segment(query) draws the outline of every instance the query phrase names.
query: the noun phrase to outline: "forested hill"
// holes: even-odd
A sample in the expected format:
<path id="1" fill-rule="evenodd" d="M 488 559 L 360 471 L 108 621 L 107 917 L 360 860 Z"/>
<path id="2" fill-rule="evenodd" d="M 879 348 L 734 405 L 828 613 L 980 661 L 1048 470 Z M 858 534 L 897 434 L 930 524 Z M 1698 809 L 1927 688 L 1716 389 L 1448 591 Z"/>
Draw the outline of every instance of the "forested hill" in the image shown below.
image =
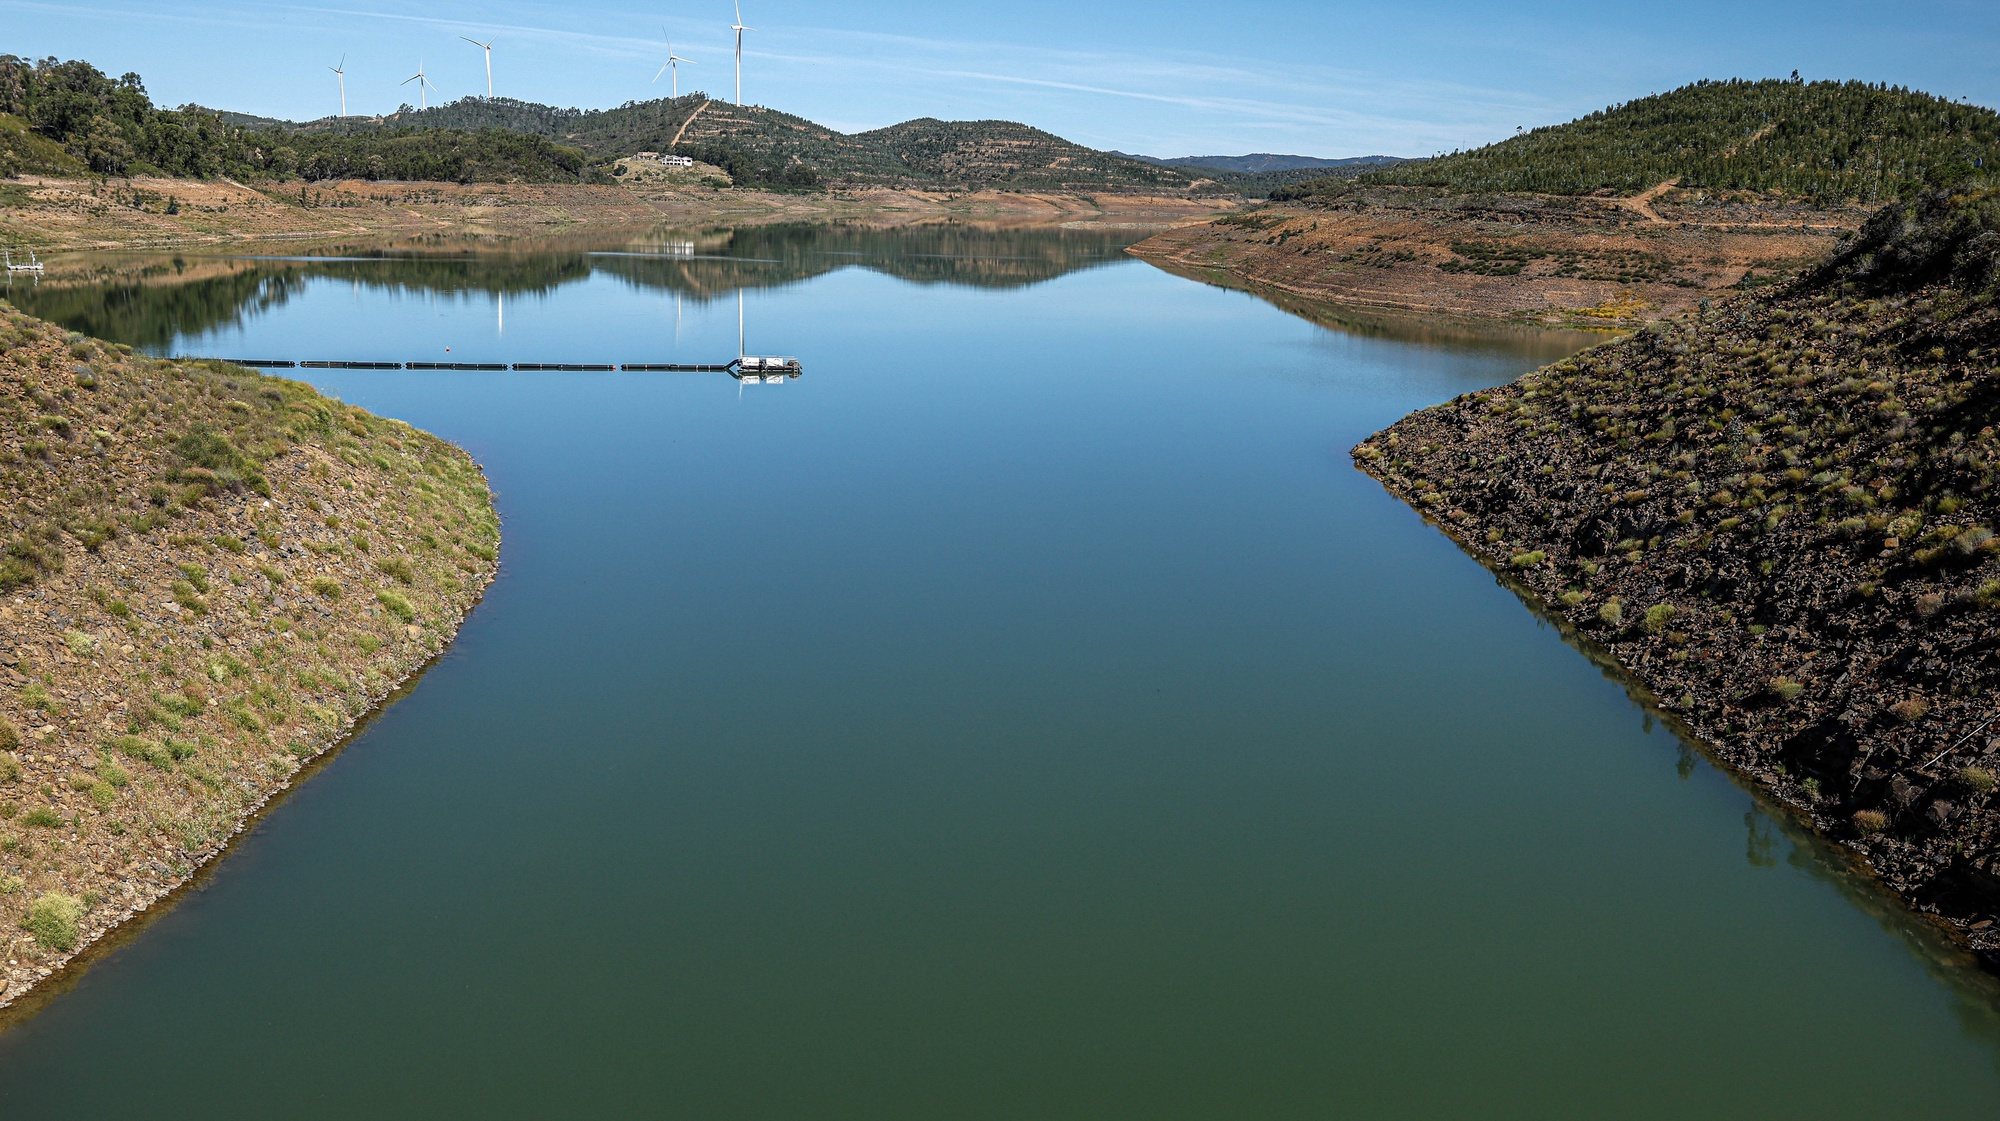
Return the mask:
<path id="1" fill-rule="evenodd" d="M 422 111 L 406 106 L 388 116 L 329 117 L 299 124 L 193 106 L 171 111 L 154 106 L 137 74 L 111 79 L 87 63 L 0 56 L 0 177 L 22 173 L 226 177 L 245 180 L 359 178 L 364 179 L 553 182 L 605 179 L 613 162 L 641 151 L 677 152 L 724 170 L 736 186 L 788 189 L 847 186 L 1133 192 L 1175 194 L 1255 189 L 1244 177 L 1166 168 L 1088 148 L 1022 124 L 1000 121 L 951 122 L 923 119 L 853 136 L 776 110 L 714 102 L 702 94 L 632 103 L 605 110 L 564 109 L 505 98 L 466 98 Z"/>
<path id="2" fill-rule="evenodd" d="M 1371 172 L 1363 181 L 1431 187 L 1467 192 L 1516 192 L 1570 195 L 1637 192 L 1672 179 L 1686 188 L 1771 192 L 1825 202 L 1873 202 L 1911 197 L 1916 191 L 1988 181 L 2000 161 L 2000 113 L 1897 87 L 1860 83 L 1727 80 L 1702 82 L 1599 111 L 1565 124 L 1539 128 L 1490 146 Z M 1308 195 L 1338 189 L 1330 183 L 1293 192 Z"/>
<path id="3" fill-rule="evenodd" d="M 174 111 L 155 107 L 136 73 L 113 80 L 85 62 L 46 60 L 32 64 L 13 56 L 0 56 L 0 176 L 31 172 L 66 175 L 84 172 L 117 176 L 147 174 L 197 178 L 227 177 L 246 180 L 347 178 L 521 182 L 576 182 L 589 174 L 585 154 L 537 135 L 493 129 L 475 132 L 429 128 L 391 128 L 353 134 L 246 128 L 215 112 L 194 107 Z"/>
<path id="4" fill-rule="evenodd" d="M 949 122 L 925 118 L 851 135 L 800 117 L 759 106 L 735 106 L 699 94 L 627 104 L 604 110 L 559 109 L 508 99 L 466 98 L 437 107 L 380 118 L 327 119 L 294 126 L 302 132 L 365 135 L 388 128 L 503 129 L 547 138 L 579 148 L 594 161 L 606 163 L 638 151 L 674 151 L 726 169 L 737 184 L 794 188 L 820 186 L 1002 187 L 1016 189 L 1184 192 L 1216 174 L 1163 168 L 1124 156 L 1092 149 L 1025 125 L 1003 121 Z"/>
<path id="5" fill-rule="evenodd" d="M 854 139 L 882 147 L 918 176 L 943 182 L 1048 189 L 1120 187 L 1176 191 L 1191 186 L 1194 175 L 1084 147 L 1044 131 L 1013 122 L 992 120 L 952 122 L 923 118 L 860 134 Z"/>

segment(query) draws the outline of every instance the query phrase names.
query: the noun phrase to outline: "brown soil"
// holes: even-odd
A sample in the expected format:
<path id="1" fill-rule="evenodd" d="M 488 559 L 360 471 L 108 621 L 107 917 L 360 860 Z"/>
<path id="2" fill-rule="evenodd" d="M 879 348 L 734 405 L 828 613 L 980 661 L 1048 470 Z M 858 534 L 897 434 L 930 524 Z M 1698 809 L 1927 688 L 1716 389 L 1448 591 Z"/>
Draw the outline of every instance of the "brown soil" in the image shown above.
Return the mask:
<path id="1" fill-rule="evenodd" d="M 29 178 L 0 182 L 0 244 L 41 249 L 92 249 L 187 245 L 246 239 L 338 239 L 440 234 L 528 237 L 579 229 L 645 228 L 666 224 L 758 223 L 775 221 L 862 220 L 892 224 L 947 220 L 1023 224 L 1059 223 L 1161 227 L 1206 219 L 1235 205 L 1227 201 L 1133 196 L 931 192 L 882 189 L 799 195 L 658 185 L 513 185 L 347 181 L 255 188 L 228 181 L 145 179 L 102 181 Z"/>
<path id="2" fill-rule="evenodd" d="M 1581 325 L 1618 326 L 1659 318 L 1795 271 L 1825 254 L 1866 216 L 1858 210 L 1818 211 L 1759 201 L 1713 199 L 1664 184 L 1632 199 L 1442 196 L 1417 189 L 1361 188 L 1330 203 L 1273 205 L 1167 231 L 1130 250 L 1153 263 L 1191 274 L 1227 274 L 1297 296 L 1350 305 Z"/>

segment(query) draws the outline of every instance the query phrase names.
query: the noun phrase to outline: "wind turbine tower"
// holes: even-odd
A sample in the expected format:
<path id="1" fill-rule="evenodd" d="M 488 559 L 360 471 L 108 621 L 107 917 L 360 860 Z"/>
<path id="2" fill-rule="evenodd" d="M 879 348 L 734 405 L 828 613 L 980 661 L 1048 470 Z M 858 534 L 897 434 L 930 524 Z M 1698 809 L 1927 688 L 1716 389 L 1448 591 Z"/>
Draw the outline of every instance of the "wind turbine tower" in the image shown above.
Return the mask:
<path id="1" fill-rule="evenodd" d="M 465 36 L 460 36 L 461 39 L 481 48 L 484 53 L 486 80 L 486 98 L 491 101 L 493 95 L 491 60 L 492 39 L 483 43 Z"/>
<path id="2" fill-rule="evenodd" d="M 742 24 L 740 0 L 735 0 L 736 21 L 732 26 L 735 36 L 735 75 L 736 91 L 735 104 L 740 107 L 742 103 L 741 72 L 743 52 L 743 32 L 756 30 Z"/>
<path id="3" fill-rule="evenodd" d="M 345 57 L 344 54 L 339 65 L 328 69 L 337 75 L 340 98 L 340 114 L 343 119 L 347 116 L 347 104 L 345 99 L 344 76 L 344 69 Z"/>
<path id="4" fill-rule="evenodd" d="M 424 69 L 424 64 L 420 56 L 420 67 L 417 73 L 398 85 L 405 85 L 411 82 L 417 82 L 419 86 L 420 100 L 420 110 L 427 109 L 426 88 L 435 89 L 434 84 L 429 81 Z"/>
<path id="5" fill-rule="evenodd" d="M 670 39 L 666 42 L 668 54 L 666 61 L 662 65 L 652 81 L 657 82 L 658 77 L 671 70 L 673 75 L 673 97 L 678 98 L 678 78 L 677 65 L 684 62 L 695 65 L 694 60 L 681 57 L 673 52 Z"/>

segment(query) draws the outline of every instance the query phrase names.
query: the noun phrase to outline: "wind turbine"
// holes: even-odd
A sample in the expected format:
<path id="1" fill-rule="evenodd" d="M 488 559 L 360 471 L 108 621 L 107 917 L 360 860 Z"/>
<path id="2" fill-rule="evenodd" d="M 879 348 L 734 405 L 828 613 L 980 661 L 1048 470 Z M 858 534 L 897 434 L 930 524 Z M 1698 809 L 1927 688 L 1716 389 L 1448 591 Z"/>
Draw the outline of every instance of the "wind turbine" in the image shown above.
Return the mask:
<path id="1" fill-rule="evenodd" d="M 662 65 L 652 81 L 657 83 L 657 78 L 672 69 L 673 74 L 673 96 L 678 98 L 678 79 L 677 64 L 684 62 L 691 64 L 695 64 L 694 60 L 683 58 L 673 52 L 670 39 L 666 42 L 668 53 L 666 62 Z"/>
<path id="2" fill-rule="evenodd" d="M 740 107 L 742 103 L 741 80 L 741 71 L 743 51 L 743 32 L 756 30 L 741 24 L 740 0 L 735 0 L 736 21 L 732 26 L 735 36 L 735 71 L 736 93 L 735 103 Z"/>
<path id="3" fill-rule="evenodd" d="M 430 82 L 425 73 L 423 61 L 420 56 L 420 66 L 418 72 L 411 77 L 406 79 L 398 85 L 408 84 L 413 81 L 419 83 L 420 101 L 420 110 L 427 109 L 427 99 L 425 93 L 426 87 L 435 89 L 434 83 Z"/>
<path id="4" fill-rule="evenodd" d="M 347 117 L 347 106 L 345 98 L 344 79 L 344 70 L 345 56 L 344 54 L 339 65 L 328 69 L 337 75 L 339 87 L 341 110 L 341 117 Z"/>
<path id="5" fill-rule="evenodd" d="M 460 39 L 479 47 L 484 51 L 486 75 L 487 99 L 491 100 L 493 96 L 491 61 L 492 40 L 483 42 L 460 35 Z"/>

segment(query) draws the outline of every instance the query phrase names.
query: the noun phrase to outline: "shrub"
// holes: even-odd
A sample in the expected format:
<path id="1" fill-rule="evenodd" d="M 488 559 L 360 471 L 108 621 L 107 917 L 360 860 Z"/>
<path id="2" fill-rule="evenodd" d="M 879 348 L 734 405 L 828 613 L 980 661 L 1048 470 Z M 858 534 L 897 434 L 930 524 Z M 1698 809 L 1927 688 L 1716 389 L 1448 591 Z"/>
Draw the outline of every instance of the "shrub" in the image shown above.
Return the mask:
<path id="1" fill-rule="evenodd" d="M 75 630 L 69 630 L 63 635 L 65 644 L 73 654 L 79 657 L 89 657 L 93 655 L 97 646 L 96 640 L 89 634 Z"/>
<path id="2" fill-rule="evenodd" d="M 1976 792 L 1985 793 L 1993 791 L 2000 782 L 1991 770 L 1975 765 L 1968 765 L 1959 772 L 1959 779 L 1963 785 Z"/>
<path id="3" fill-rule="evenodd" d="M 83 902 L 74 896 L 58 892 L 48 892 L 36 898 L 30 905 L 23 926 L 44 947 L 65 951 L 74 948 L 78 939 L 80 923 L 85 910 Z"/>
<path id="4" fill-rule="evenodd" d="M 1673 605 L 1664 603 L 1654 605 L 1646 610 L 1640 626 L 1646 634 L 1655 635 L 1662 633 L 1668 622 L 1676 615 L 1676 609 Z"/>
<path id="5" fill-rule="evenodd" d="M 1547 559 L 1544 551 L 1537 550 L 1514 554 L 1510 559 L 1509 563 L 1513 568 L 1524 569 L 1539 566 Z"/>
<path id="6" fill-rule="evenodd" d="M 1889 826 L 1889 817 L 1880 810 L 1861 810 L 1852 815 L 1855 828 L 1863 835 L 1871 835 L 1883 832 Z"/>
<path id="7" fill-rule="evenodd" d="M 1598 613 L 1599 620 L 1611 627 L 1621 627 L 1624 621 L 1622 600 L 1614 597 L 1601 606 Z"/>
<path id="8" fill-rule="evenodd" d="M 1889 710 L 1897 719 L 1906 723 L 1915 722 L 1929 713 L 1930 709 L 1929 702 L 1921 697 L 1911 697 L 1892 706 Z"/>
<path id="9" fill-rule="evenodd" d="M 1769 682 L 1768 687 L 1771 693 L 1786 702 L 1795 700 L 1804 693 L 1806 687 L 1798 681 L 1783 677 L 1776 677 Z"/>
<path id="10" fill-rule="evenodd" d="M 22 773 L 22 768 L 15 756 L 10 753 L 0 752 L 0 783 L 10 783 L 18 780 Z"/>
<path id="11" fill-rule="evenodd" d="M 338 600 L 343 592 L 339 581 L 331 577 L 316 577 L 310 582 L 310 587 L 313 593 L 327 600 Z"/>
<path id="12" fill-rule="evenodd" d="M 50 806 L 38 806 L 29 810 L 21 819 L 24 825 L 42 828 L 60 828 L 64 823 L 64 819 Z"/>
<path id="13" fill-rule="evenodd" d="M 415 608 L 403 595 L 390 590 L 384 590 L 378 593 L 378 600 L 383 606 L 404 623 L 412 623 L 416 617 Z"/>
<path id="14" fill-rule="evenodd" d="M 0 714 L 0 752 L 11 751 L 18 747 L 21 742 L 20 732 L 10 719 Z"/>

